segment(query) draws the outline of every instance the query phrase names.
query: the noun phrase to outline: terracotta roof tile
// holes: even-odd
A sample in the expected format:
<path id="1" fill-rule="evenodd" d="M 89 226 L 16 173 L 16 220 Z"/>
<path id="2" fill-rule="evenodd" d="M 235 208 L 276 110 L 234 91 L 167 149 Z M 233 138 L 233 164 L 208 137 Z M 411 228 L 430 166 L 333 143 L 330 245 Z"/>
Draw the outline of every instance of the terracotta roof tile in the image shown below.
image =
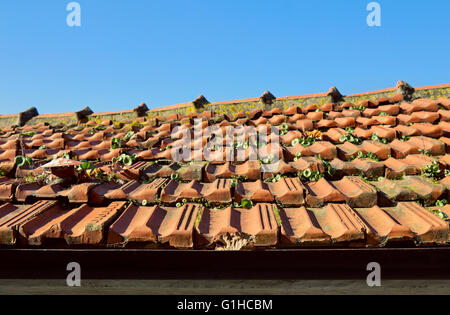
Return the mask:
<path id="1" fill-rule="evenodd" d="M 410 231 L 414 233 L 414 237 L 418 243 L 430 243 L 445 244 L 448 239 L 448 225 L 433 214 L 414 202 L 403 202 L 392 208 L 383 208 L 387 213 L 401 224 L 407 227 Z"/>
<path id="2" fill-rule="evenodd" d="M 298 208 L 284 208 L 280 210 L 281 228 L 281 246 L 322 246 L 331 244 L 331 239 L 329 235 L 324 232 L 321 228 L 314 215 L 313 211 L 309 210 L 304 207 Z"/>
<path id="3" fill-rule="evenodd" d="M 119 212 L 125 205 L 125 202 L 112 202 L 111 204 L 105 207 L 92 207 L 85 204 L 78 208 L 68 216 L 60 222 L 60 226 L 64 235 L 66 242 L 70 245 L 75 245 L 79 244 L 88 245 L 102 245 L 107 227 L 116 219 Z"/>
<path id="4" fill-rule="evenodd" d="M 365 226 L 362 221 L 348 205 L 342 204 L 328 203 L 324 208 L 311 209 L 323 232 L 328 235 L 333 243 L 364 243 L 364 234 Z"/>
<path id="5" fill-rule="evenodd" d="M 15 244 L 17 240 L 16 236 L 21 226 L 30 220 L 54 207 L 57 203 L 54 201 L 38 201 L 32 205 L 23 207 L 19 207 L 8 213 L 0 219 L 0 244 L 11 245 Z M 2 209 L 2 214 L 5 214 L 4 209 Z"/>

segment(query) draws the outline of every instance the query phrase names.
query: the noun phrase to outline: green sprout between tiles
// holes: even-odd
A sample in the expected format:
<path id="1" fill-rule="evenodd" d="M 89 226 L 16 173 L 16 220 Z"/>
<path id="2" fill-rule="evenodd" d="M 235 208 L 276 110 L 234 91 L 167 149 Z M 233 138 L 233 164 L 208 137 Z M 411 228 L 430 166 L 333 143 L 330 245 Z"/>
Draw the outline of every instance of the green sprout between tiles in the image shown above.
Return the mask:
<path id="1" fill-rule="evenodd" d="M 80 165 L 77 167 L 77 171 L 82 172 L 80 171 L 85 171 L 92 170 L 96 167 L 90 162 L 86 161 L 84 162 Z"/>
<path id="2" fill-rule="evenodd" d="M 366 108 L 365 106 L 350 106 L 349 109 L 352 110 L 364 111 Z"/>
<path id="3" fill-rule="evenodd" d="M 182 199 L 181 202 L 177 202 L 175 206 L 177 207 L 175 208 L 179 208 L 183 206 L 187 203 L 187 199 Z"/>
<path id="4" fill-rule="evenodd" d="M 439 162 L 435 160 L 430 163 L 432 164 L 427 165 L 422 168 L 422 175 L 428 178 L 430 178 L 436 180 L 440 178 L 442 174 L 442 172 L 439 166 Z"/>
<path id="5" fill-rule="evenodd" d="M 170 175 L 170 179 L 174 181 L 178 181 L 177 182 L 181 180 L 180 175 L 178 173 L 174 173 Z"/>
<path id="6" fill-rule="evenodd" d="M 422 154 L 428 156 L 432 156 L 431 151 L 429 150 L 424 149 L 420 148 L 417 150 Z"/>
<path id="7" fill-rule="evenodd" d="M 113 149 L 117 149 L 122 147 L 122 142 L 120 138 L 112 138 L 111 141 L 111 148 Z"/>
<path id="8" fill-rule="evenodd" d="M 330 162 L 323 160 L 321 156 L 319 154 L 318 157 L 322 162 L 326 171 L 327 174 L 331 177 L 333 177 L 336 171 L 333 167 Z"/>
<path id="9" fill-rule="evenodd" d="M 297 152 L 295 155 L 294 159 L 293 160 L 293 161 L 297 161 L 301 159 L 302 155 L 302 153 L 301 152 Z"/>
<path id="10" fill-rule="evenodd" d="M 288 133 L 289 129 L 289 125 L 285 123 L 284 123 L 279 127 L 281 127 L 280 136 L 286 135 Z"/>
<path id="11" fill-rule="evenodd" d="M 49 176 L 48 174 L 42 174 L 37 176 L 31 175 L 25 175 L 24 178 L 26 183 L 33 183 L 37 182 L 43 184 L 44 184 L 48 182 Z"/>
<path id="12" fill-rule="evenodd" d="M 220 204 L 222 205 L 217 205 L 212 208 L 212 210 L 222 210 L 227 208 L 230 207 L 230 204 Z"/>
<path id="13" fill-rule="evenodd" d="M 339 140 L 342 142 L 348 142 L 354 144 L 361 144 L 362 142 L 363 141 L 359 138 L 350 133 L 348 133 L 340 136 Z"/>
<path id="14" fill-rule="evenodd" d="M 272 174 L 271 176 L 264 180 L 264 182 L 270 182 L 275 183 L 282 179 L 282 175 L 280 174 Z"/>
<path id="15" fill-rule="evenodd" d="M 446 215 L 441 209 L 434 209 L 430 211 L 432 212 L 440 218 L 444 220 L 448 219 L 447 213 Z M 448 201 L 445 199 L 441 199 L 443 200 L 437 200 L 435 206 L 439 208 L 442 208 L 448 204 Z"/>
<path id="16" fill-rule="evenodd" d="M 231 185 L 234 189 L 235 188 L 238 186 L 238 182 L 241 181 L 246 181 L 248 180 L 248 176 L 247 175 L 243 175 L 237 176 L 239 175 L 234 175 L 231 179 Z"/>
<path id="17" fill-rule="evenodd" d="M 274 162 L 275 156 L 272 154 L 271 154 L 266 157 L 260 160 L 260 163 L 266 165 L 266 164 L 270 164 Z"/>
<path id="18" fill-rule="evenodd" d="M 101 131 L 106 130 L 107 127 L 103 125 L 97 125 L 92 128 L 97 131 Z"/>
<path id="19" fill-rule="evenodd" d="M 377 133 L 373 133 L 371 139 L 373 140 L 371 141 L 376 141 L 381 143 L 386 144 L 388 143 L 388 139 L 379 137 Z"/>
<path id="20" fill-rule="evenodd" d="M 122 148 L 126 142 L 130 141 L 131 139 L 135 134 L 133 131 L 128 131 L 123 137 L 119 138 L 114 137 L 114 138 L 111 139 L 111 148 L 114 149 Z"/>
<path id="21" fill-rule="evenodd" d="M 25 132 L 21 132 L 21 135 L 29 137 L 36 135 L 36 132 L 34 131 L 27 131 L 29 132 L 23 131 Z"/>
<path id="22" fill-rule="evenodd" d="M 446 169 L 445 172 L 445 176 L 448 177 L 450 176 L 450 170 L 448 169 Z"/>
<path id="23" fill-rule="evenodd" d="M 125 154 L 122 154 L 116 158 L 115 156 L 112 160 L 112 163 L 117 163 L 115 162 L 121 163 L 127 166 L 131 166 L 136 160 L 137 159 L 137 155 L 136 154 L 130 155 L 132 156 Z"/>
<path id="24" fill-rule="evenodd" d="M 441 219 L 443 220 L 447 220 L 448 218 L 448 217 L 444 212 L 439 209 L 435 209 L 431 210 L 428 211 L 430 211 Z"/>
<path id="25" fill-rule="evenodd" d="M 350 134 L 354 134 L 353 133 L 355 129 L 352 127 L 348 127 L 350 126 L 346 127 L 345 126 L 345 131 Z"/>
<path id="26" fill-rule="evenodd" d="M 399 140 L 404 142 L 409 140 L 410 138 L 410 136 L 402 135 L 399 139 Z"/>
<path id="27" fill-rule="evenodd" d="M 308 137 L 304 138 L 297 138 L 292 140 L 291 145 L 293 147 L 298 146 L 296 145 L 300 144 L 305 147 L 306 147 L 310 146 L 316 142 L 316 138 L 312 137 Z"/>
<path id="28" fill-rule="evenodd" d="M 236 202 L 233 203 L 233 207 L 236 208 L 250 209 L 253 208 L 253 202 L 251 200 L 244 198 L 243 198 L 240 203 Z"/>
<path id="29" fill-rule="evenodd" d="M 353 154 L 350 158 L 350 160 L 352 160 L 356 158 L 361 159 L 367 158 L 374 161 L 378 162 L 379 161 L 379 157 L 375 154 L 371 152 L 366 153 L 368 154 L 363 153 L 365 152 L 359 151 L 355 157 Z"/>
<path id="30" fill-rule="evenodd" d="M 441 199 L 443 200 L 437 200 L 435 206 L 441 208 L 448 204 L 448 201 L 445 199 Z"/>
<path id="31" fill-rule="evenodd" d="M 67 159 L 71 159 L 71 158 L 69 154 L 70 153 L 64 152 L 61 156 L 62 158 Z M 56 159 L 57 157 L 56 155 L 52 158 Z"/>
<path id="32" fill-rule="evenodd" d="M 379 116 L 388 116 L 388 113 L 386 112 L 381 112 L 380 111 Z"/>
<path id="33" fill-rule="evenodd" d="M 302 171 L 299 171 L 297 174 L 300 180 L 304 182 L 312 182 L 317 181 L 324 177 L 324 174 L 322 174 L 318 171 L 316 170 L 312 171 L 311 169 L 306 169 Z"/>
<path id="34" fill-rule="evenodd" d="M 31 165 L 32 163 L 32 159 L 28 156 L 22 156 L 20 155 L 15 157 L 15 164 L 20 168 L 27 165 Z"/>

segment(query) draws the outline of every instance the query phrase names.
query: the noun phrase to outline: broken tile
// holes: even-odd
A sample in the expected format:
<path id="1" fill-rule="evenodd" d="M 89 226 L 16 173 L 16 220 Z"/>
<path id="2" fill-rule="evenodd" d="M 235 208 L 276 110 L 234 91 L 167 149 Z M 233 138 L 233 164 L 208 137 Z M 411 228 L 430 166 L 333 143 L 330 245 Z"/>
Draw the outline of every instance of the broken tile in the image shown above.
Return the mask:
<path id="1" fill-rule="evenodd" d="M 218 249 L 227 250 L 237 250 L 254 247 L 266 247 L 275 246 L 278 242 L 278 227 L 274 213 L 273 204 L 261 203 L 250 209 L 233 208 L 229 207 L 225 209 L 219 210 L 206 209 L 204 210 L 197 228 L 198 242 L 201 246 L 214 246 Z"/>

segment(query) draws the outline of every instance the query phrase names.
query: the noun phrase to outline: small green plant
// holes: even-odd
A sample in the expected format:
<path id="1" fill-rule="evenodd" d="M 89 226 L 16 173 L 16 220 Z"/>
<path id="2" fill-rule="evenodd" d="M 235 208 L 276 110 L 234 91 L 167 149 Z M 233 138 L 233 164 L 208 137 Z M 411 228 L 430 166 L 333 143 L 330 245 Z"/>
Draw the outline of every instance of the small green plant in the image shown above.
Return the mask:
<path id="1" fill-rule="evenodd" d="M 352 110 L 364 111 L 366 108 L 367 107 L 360 105 L 362 106 L 350 106 L 349 109 Z"/>
<path id="2" fill-rule="evenodd" d="M 442 210 L 438 209 L 429 210 L 431 209 L 428 210 L 430 211 L 434 214 L 438 216 L 439 218 L 443 220 L 447 220 L 448 218 L 447 214 L 445 214 Z M 439 201 L 436 203 L 437 204 Z"/>
<path id="3" fill-rule="evenodd" d="M 324 177 L 324 174 L 320 174 L 320 172 L 316 170 L 313 171 L 309 169 L 306 169 L 302 171 L 299 171 L 297 175 L 301 181 L 308 182 L 310 181 L 311 182 L 317 181 L 323 177 Z"/>
<path id="4" fill-rule="evenodd" d="M 122 147 L 122 142 L 120 138 L 112 138 L 111 141 L 111 148 L 113 149 L 117 149 Z"/>
<path id="5" fill-rule="evenodd" d="M 118 158 L 114 157 L 112 160 L 112 163 L 114 163 L 118 162 L 123 164 L 127 166 L 131 166 L 136 160 L 137 159 L 137 155 L 136 154 L 130 155 L 132 156 L 125 154 L 121 154 Z"/>
<path id="6" fill-rule="evenodd" d="M 386 112 L 381 112 L 380 111 L 379 116 L 388 116 L 388 113 Z"/>
<path id="7" fill-rule="evenodd" d="M 82 172 L 80 171 L 85 171 L 92 170 L 96 167 L 90 162 L 87 161 L 77 167 L 77 171 Z"/>
<path id="8" fill-rule="evenodd" d="M 131 140 L 131 138 L 136 134 L 132 131 L 128 131 L 122 138 L 117 138 L 115 137 L 111 139 L 111 148 L 114 149 L 122 148 L 125 144 L 126 143 Z"/>
<path id="9" fill-rule="evenodd" d="M 432 156 L 431 151 L 429 150 L 424 149 L 420 148 L 417 150 L 422 154 L 428 156 Z"/>
<path id="10" fill-rule="evenodd" d="M 177 173 L 173 173 L 174 174 L 171 174 L 170 178 L 172 179 L 170 180 L 176 181 L 180 181 L 180 175 Z"/>
<path id="11" fill-rule="evenodd" d="M 266 157 L 260 160 L 260 163 L 263 164 L 270 164 L 274 161 L 275 157 L 275 156 L 271 154 Z"/>
<path id="12" fill-rule="evenodd" d="M 445 170 L 445 175 L 446 177 L 450 176 L 450 170 L 448 169 Z"/>
<path id="13" fill-rule="evenodd" d="M 253 202 L 251 200 L 247 199 L 246 200 L 245 198 L 241 200 L 241 207 L 245 209 L 251 209 L 253 206 Z"/>
<path id="14" fill-rule="evenodd" d="M 248 176 L 247 175 L 243 175 L 237 176 L 239 175 L 235 175 L 230 179 L 232 179 L 232 183 L 233 185 L 233 180 L 236 184 L 237 186 L 238 181 L 246 181 L 248 180 Z"/>
<path id="15" fill-rule="evenodd" d="M 351 155 L 350 160 L 356 159 L 354 158 L 362 159 L 367 158 L 377 162 L 379 161 L 379 157 L 375 154 L 371 152 L 366 153 L 368 154 L 363 153 L 365 152 L 359 151 L 356 156 L 352 156 Z"/>
<path id="16" fill-rule="evenodd" d="M 439 178 L 442 173 L 440 169 L 438 161 L 434 160 L 431 164 L 427 165 L 422 168 L 422 175 L 429 178 L 435 179 L 435 180 L 439 179 Z"/>
<path id="17" fill-rule="evenodd" d="M 349 127 L 349 126 L 345 128 L 345 130 L 347 133 L 352 134 L 353 133 L 355 129 L 353 127 Z"/>
<path id="18" fill-rule="evenodd" d="M 280 135 L 282 136 L 288 133 L 289 129 L 289 128 L 288 124 L 284 123 L 280 126 L 281 128 Z"/>
<path id="19" fill-rule="evenodd" d="M 26 156 L 22 156 L 18 155 L 20 156 L 16 156 L 15 161 L 15 163 L 19 168 L 24 166 L 27 165 L 31 165 L 32 163 L 32 159 L 30 157 Z"/>
<path id="20" fill-rule="evenodd" d="M 297 152 L 295 155 L 294 159 L 292 160 L 297 161 L 302 157 L 302 153 L 301 152 Z"/>
<path id="21" fill-rule="evenodd" d="M 114 173 L 108 174 L 104 176 L 103 177 L 101 173 L 97 173 L 99 177 L 100 176 L 101 176 L 102 182 L 115 182 L 119 180 L 119 179 L 118 175 Z"/>
<path id="22" fill-rule="evenodd" d="M 282 175 L 280 174 L 272 174 L 271 176 L 264 180 L 264 182 L 270 182 L 275 183 L 282 179 Z"/>
<path id="23" fill-rule="evenodd" d="M 327 174 L 331 177 L 334 176 L 334 175 L 336 171 L 331 164 L 327 161 L 321 159 Z"/>
<path id="24" fill-rule="evenodd" d="M 135 134 L 134 131 L 128 131 L 122 139 L 124 142 L 128 142 Z"/>
<path id="25" fill-rule="evenodd" d="M 362 140 L 359 138 L 350 133 L 348 133 L 340 136 L 339 140 L 342 142 L 349 142 L 353 144 L 358 144 L 362 143 Z"/>
<path id="26" fill-rule="evenodd" d="M 432 212 L 437 215 L 437 216 L 443 220 L 447 220 L 448 218 L 448 217 L 445 213 L 440 210 L 433 210 Z"/>
<path id="27" fill-rule="evenodd" d="M 400 139 L 398 140 L 403 141 L 404 141 L 404 142 L 409 140 L 410 138 L 410 136 L 408 136 L 402 135 Z"/>
<path id="28" fill-rule="evenodd" d="M 21 135 L 29 137 L 36 135 L 36 131 L 26 131 L 28 132 L 24 131 L 26 132 L 21 132 Z"/>
<path id="29" fill-rule="evenodd" d="M 386 144 L 388 143 L 388 139 L 379 137 L 377 134 L 378 133 L 373 133 L 371 138 L 373 142 L 374 141 L 381 142 L 381 143 Z"/>
<path id="30" fill-rule="evenodd" d="M 306 147 L 310 146 L 316 142 L 316 138 L 312 137 L 308 136 L 310 137 L 301 138 L 297 138 L 293 140 L 292 139 L 291 146 L 293 147 L 298 146 L 296 145 L 300 144 L 305 147 Z"/>
<path id="31" fill-rule="evenodd" d="M 26 183 L 33 183 L 37 181 L 36 177 L 32 175 L 25 175 L 24 178 Z"/>
<path id="32" fill-rule="evenodd" d="M 448 201 L 445 199 L 441 199 L 443 200 L 437 200 L 435 206 L 441 208 L 448 204 Z"/>
<path id="33" fill-rule="evenodd" d="M 183 206 L 187 203 L 187 199 L 182 199 L 181 202 L 177 202 L 175 206 L 178 208 L 182 207 Z"/>

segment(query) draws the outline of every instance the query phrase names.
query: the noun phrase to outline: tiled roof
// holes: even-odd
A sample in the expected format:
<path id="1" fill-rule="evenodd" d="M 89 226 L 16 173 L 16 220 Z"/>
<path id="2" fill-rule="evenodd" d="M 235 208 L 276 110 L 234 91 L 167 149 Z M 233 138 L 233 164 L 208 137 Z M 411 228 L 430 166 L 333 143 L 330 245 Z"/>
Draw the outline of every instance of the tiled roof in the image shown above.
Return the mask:
<path id="1" fill-rule="evenodd" d="M 190 103 L 150 110 L 143 104 L 134 110 L 93 114 L 89 107 L 74 113 L 38 115 L 36 109 L 15 115 L 0 116 L 0 122 L 5 118 L 0 136 L 0 245 L 17 247 L 110 247 L 223 249 L 321 247 L 372 247 L 402 245 L 409 246 L 447 246 L 450 242 L 449 225 L 450 165 L 450 85 L 414 89 L 402 81 L 394 88 L 343 97 L 334 87 L 327 93 L 302 96 L 278 98 L 267 92 L 261 97 L 234 101 L 210 103 L 202 96 Z M 188 131 L 206 131 L 210 127 L 225 131 L 237 126 L 236 135 L 215 138 L 208 134 L 198 138 L 182 137 Z M 252 158 L 263 147 L 280 156 L 279 163 L 269 170 L 268 165 L 273 155 L 257 155 L 257 159 Z M 271 131 L 265 142 L 255 142 L 245 131 L 254 130 L 262 133 L 264 129 Z M 213 138 L 227 146 L 223 152 L 210 144 Z M 192 154 L 176 159 L 178 153 L 189 148 Z"/>

